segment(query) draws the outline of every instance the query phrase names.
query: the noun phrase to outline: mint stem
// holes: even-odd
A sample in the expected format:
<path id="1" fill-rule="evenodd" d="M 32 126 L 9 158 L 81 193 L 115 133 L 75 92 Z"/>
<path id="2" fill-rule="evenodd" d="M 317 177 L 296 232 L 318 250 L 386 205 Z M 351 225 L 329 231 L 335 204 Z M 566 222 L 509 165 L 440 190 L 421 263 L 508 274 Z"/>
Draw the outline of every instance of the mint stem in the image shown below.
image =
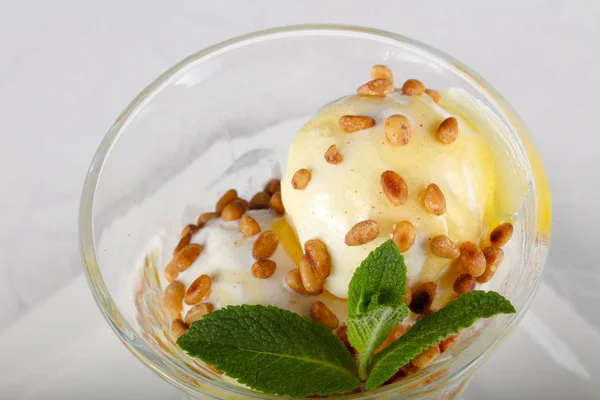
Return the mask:
<path id="1" fill-rule="evenodd" d="M 363 382 L 367 380 L 368 376 L 367 366 L 368 364 L 368 358 L 366 359 L 363 357 L 359 357 L 359 372 L 358 370 L 359 379 Z"/>

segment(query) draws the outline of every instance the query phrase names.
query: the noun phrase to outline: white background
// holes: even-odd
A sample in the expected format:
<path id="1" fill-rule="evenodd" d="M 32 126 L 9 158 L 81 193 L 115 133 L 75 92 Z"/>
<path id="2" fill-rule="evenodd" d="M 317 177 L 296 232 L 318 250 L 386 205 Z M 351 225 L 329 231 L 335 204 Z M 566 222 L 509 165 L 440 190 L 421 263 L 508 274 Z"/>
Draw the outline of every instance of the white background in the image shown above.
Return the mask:
<path id="1" fill-rule="evenodd" d="M 413 37 L 455 56 L 481 74 L 513 104 L 531 130 L 548 171 L 554 200 L 554 228 L 546 282 L 598 330 L 600 326 L 600 269 L 597 255 L 600 225 L 600 1 L 382 1 L 208 1 L 158 0 L 134 1 L 102 0 L 4 1 L 0 3 L 0 198 L 0 333 L 82 273 L 77 246 L 77 210 L 82 183 L 91 158 L 105 132 L 130 100 L 157 76 L 190 53 L 233 36 L 269 27 L 300 23 L 340 23 L 371 26 Z"/>

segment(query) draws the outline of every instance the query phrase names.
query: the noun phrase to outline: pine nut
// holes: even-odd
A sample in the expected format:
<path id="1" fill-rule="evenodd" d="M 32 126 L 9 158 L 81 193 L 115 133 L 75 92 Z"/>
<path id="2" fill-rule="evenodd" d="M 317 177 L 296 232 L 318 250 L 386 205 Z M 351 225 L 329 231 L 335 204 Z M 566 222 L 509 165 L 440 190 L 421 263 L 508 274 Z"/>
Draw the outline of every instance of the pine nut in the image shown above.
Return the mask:
<path id="1" fill-rule="evenodd" d="M 384 132 L 388 141 L 394 145 L 402 146 L 407 145 L 412 136 L 412 127 L 409 119 L 402 115 L 397 114 L 391 116 L 386 120 L 384 128 Z"/>
<path id="2" fill-rule="evenodd" d="M 378 65 L 374 65 L 371 69 L 371 75 L 372 79 L 384 79 L 388 80 L 393 83 L 393 74 L 389 67 L 379 64 Z"/>
<path id="3" fill-rule="evenodd" d="M 295 292 L 306 295 L 310 294 L 305 288 L 303 284 L 300 272 L 298 268 L 296 268 L 289 271 L 286 276 L 285 281 L 289 288 Z"/>
<path id="4" fill-rule="evenodd" d="M 267 260 L 256 261 L 252 266 L 252 275 L 257 278 L 261 279 L 265 279 L 271 276 L 275 273 L 276 269 L 276 264 L 274 261 L 266 259 Z"/>
<path id="5" fill-rule="evenodd" d="M 443 353 L 449 349 L 457 340 L 458 339 L 458 335 L 454 334 L 447 337 L 446 339 L 442 340 L 439 344 L 440 352 Z"/>
<path id="6" fill-rule="evenodd" d="M 342 130 L 347 133 L 352 133 L 373 127 L 375 124 L 375 120 L 372 118 L 367 116 L 345 115 L 339 118 L 339 125 Z"/>
<path id="7" fill-rule="evenodd" d="M 413 224 L 409 221 L 402 221 L 397 223 L 393 230 L 392 235 L 392 239 L 398 248 L 401 253 L 405 252 L 411 248 L 415 241 L 417 231 Z"/>
<path id="8" fill-rule="evenodd" d="M 249 209 L 251 210 L 264 209 L 268 209 L 271 196 L 266 192 L 259 192 L 254 195 L 250 201 L 249 205 Z"/>
<path id="9" fill-rule="evenodd" d="M 281 184 L 279 179 L 271 179 L 265 186 L 264 191 L 270 195 L 272 196 L 275 193 L 281 191 Z"/>
<path id="10" fill-rule="evenodd" d="M 438 140 L 445 144 L 449 144 L 453 143 L 456 139 L 459 133 L 458 128 L 458 124 L 457 120 L 453 117 L 449 117 L 444 120 L 439 126 L 437 130 L 437 136 Z"/>
<path id="11" fill-rule="evenodd" d="M 226 192 L 223 195 L 218 201 L 216 205 L 216 212 L 220 214 L 226 206 L 238 198 L 238 194 L 236 190 L 235 189 L 231 189 Z"/>
<path id="12" fill-rule="evenodd" d="M 187 305 L 193 305 L 198 303 L 207 296 L 211 288 L 212 280 L 207 274 L 203 274 L 194 281 L 188 288 L 185 294 L 184 300 Z"/>
<path id="13" fill-rule="evenodd" d="M 182 237 L 173 251 L 173 256 L 175 256 L 179 251 L 190 243 L 192 235 L 193 234 L 189 233 L 188 234 Z"/>
<path id="14" fill-rule="evenodd" d="M 243 214 L 245 213 L 245 209 L 241 203 L 234 201 L 226 206 L 222 211 L 221 218 L 225 221 L 231 221 L 240 219 Z"/>
<path id="15" fill-rule="evenodd" d="M 313 294 L 317 294 L 321 293 L 323 288 L 324 282 L 324 278 L 315 272 L 309 261 L 308 256 L 303 255 L 300 260 L 298 264 L 301 279 L 304 287 L 308 293 Z"/>
<path id="16" fill-rule="evenodd" d="M 239 204 L 245 211 L 249 209 L 249 202 L 246 200 L 242 198 L 238 198 L 231 203 L 229 204 Z"/>
<path id="17" fill-rule="evenodd" d="M 440 102 L 441 98 L 441 94 L 438 91 L 430 89 L 425 89 L 425 93 L 431 97 L 432 99 L 436 104 Z"/>
<path id="18" fill-rule="evenodd" d="M 185 287 L 182 283 L 178 281 L 174 281 L 167 286 L 163 294 L 162 301 L 163 306 L 170 314 L 174 319 L 179 318 L 182 310 L 183 306 L 182 302 L 184 297 L 185 291 Z"/>
<path id="19" fill-rule="evenodd" d="M 406 81 L 405 81 L 402 87 L 402 92 L 404 95 L 413 96 L 418 96 L 423 94 L 425 90 L 423 83 L 418 80 L 414 79 L 410 79 Z"/>
<path id="20" fill-rule="evenodd" d="M 273 230 L 268 230 L 261 233 L 256 240 L 253 247 L 252 254 L 253 258 L 258 261 L 266 259 L 272 256 L 277 248 L 279 241 L 277 234 Z"/>
<path id="21" fill-rule="evenodd" d="M 453 287 L 455 292 L 458 294 L 461 294 L 475 290 L 476 283 L 475 279 L 471 275 L 467 274 L 461 274 L 456 280 Z"/>
<path id="22" fill-rule="evenodd" d="M 303 168 L 303 169 L 298 170 L 294 175 L 291 182 L 292 186 L 295 190 L 304 190 L 308 185 L 311 179 L 311 171 Z"/>
<path id="23" fill-rule="evenodd" d="M 471 275 L 473 277 L 479 277 L 485 272 L 486 266 L 486 259 L 481 249 L 473 242 L 464 242 L 460 247 L 460 255 L 458 259 L 461 268 L 461 272 Z"/>
<path id="24" fill-rule="evenodd" d="M 193 235 L 195 233 L 200 229 L 199 227 L 193 224 L 187 224 L 183 229 L 180 235 L 181 239 L 182 238 L 189 234 Z"/>
<path id="25" fill-rule="evenodd" d="M 432 183 L 426 187 L 424 198 L 424 204 L 426 209 L 431 213 L 437 216 L 443 215 L 446 210 L 446 201 L 444 196 L 440 188 L 436 184 Z"/>
<path id="26" fill-rule="evenodd" d="M 321 324 L 329 329 L 336 329 L 339 325 L 339 319 L 322 301 L 318 301 L 313 303 L 310 309 L 310 316 L 312 320 Z"/>
<path id="27" fill-rule="evenodd" d="M 240 222 L 239 229 L 242 234 L 246 237 L 250 237 L 256 235 L 261 232 L 260 226 L 255 219 L 246 214 L 241 217 Z"/>
<path id="28" fill-rule="evenodd" d="M 357 93 L 361 96 L 385 97 L 385 95 L 393 93 L 394 89 L 392 81 L 385 79 L 381 79 L 372 80 L 361 86 L 357 89 Z"/>
<path id="29" fill-rule="evenodd" d="M 220 217 L 220 214 L 215 212 L 208 212 L 200 215 L 197 220 L 197 226 L 200 228 L 204 227 L 206 223 L 210 220 L 215 219 Z"/>
<path id="30" fill-rule="evenodd" d="M 281 215 L 285 213 L 285 209 L 282 200 L 281 191 L 280 193 L 279 191 L 274 193 L 270 200 L 270 206 L 277 214 Z"/>
<path id="31" fill-rule="evenodd" d="M 183 320 L 179 319 L 176 319 L 172 321 L 171 328 L 176 338 L 178 338 L 184 334 L 187 330 L 189 327 Z"/>
<path id="32" fill-rule="evenodd" d="M 489 246 L 483 249 L 483 253 L 486 260 L 486 268 L 483 274 L 476 278 L 479 283 L 485 283 L 491 280 L 504 256 L 504 252 L 501 248 L 493 246 Z"/>
<path id="33" fill-rule="evenodd" d="M 177 274 L 184 271 L 192 265 L 200 255 L 204 247 L 196 243 L 192 243 L 187 245 L 177 252 L 165 269 L 165 276 L 167 280 L 171 281 L 176 279 Z M 171 279 L 174 275 L 175 275 L 175 278 Z"/>
<path id="34" fill-rule="evenodd" d="M 325 159 L 328 163 L 336 165 L 341 163 L 343 160 L 343 158 L 341 154 L 338 150 L 336 145 L 334 144 L 329 147 L 325 153 L 324 156 Z"/>
<path id="35" fill-rule="evenodd" d="M 328 251 L 327 247 L 324 242 L 319 239 L 311 239 L 306 242 L 304 246 L 305 253 L 309 261 L 311 266 L 320 277 L 325 278 L 330 275 L 331 267 L 331 258 Z"/>
<path id="36" fill-rule="evenodd" d="M 426 282 L 420 286 L 417 290 L 413 292 L 412 296 L 412 300 L 409 306 L 410 310 L 415 313 L 420 314 L 424 314 L 429 310 L 434 299 L 435 293 L 438 285 L 434 282 Z"/>
<path id="37" fill-rule="evenodd" d="M 418 368 L 424 368 L 427 366 L 440 356 L 441 352 L 439 347 L 437 344 L 428 348 L 411 360 L 411 364 Z"/>
<path id="38" fill-rule="evenodd" d="M 384 193 L 387 198 L 392 205 L 397 207 L 403 205 L 407 202 L 408 198 L 408 188 L 406 183 L 404 179 L 397 173 L 393 171 L 387 170 L 382 173 L 380 179 L 380 183 Z"/>
<path id="39" fill-rule="evenodd" d="M 375 354 L 385 349 L 386 348 L 401 337 L 406 331 L 405 327 L 403 325 L 399 324 L 399 325 L 394 326 L 388 335 L 384 340 L 380 346 L 375 350 L 373 354 Z"/>
<path id="40" fill-rule="evenodd" d="M 493 230 L 490 235 L 490 240 L 491 244 L 497 247 L 503 246 L 511 239 L 514 229 L 513 224 L 507 222 L 500 225 Z"/>
<path id="41" fill-rule="evenodd" d="M 439 257 L 450 259 L 455 259 L 460 256 L 460 252 L 459 248 L 448 236 L 444 235 L 438 235 L 431 239 L 430 243 L 430 247 L 433 254 Z"/>
<path id="42" fill-rule="evenodd" d="M 372 220 L 366 220 L 355 224 L 345 236 L 345 244 L 349 246 L 357 246 L 365 244 L 375 239 L 379 235 L 380 231 L 379 225 L 376 221 Z"/>
<path id="43" fill-rule="evenodd" d="M 405 293 L 402 298 L 404 303 L 408 306 L 409 306 L 412 301 L 412 292 L 409 286 L 407 284 Z"/>
<path id="44" fill-rule="evenodd" d="M 201 303 L 194 306 L 188 310 L 185 317 L 185 321 L 188 325 L 192 325 L 192 323 L 201 319 L 205 315 L 213 311 L 214 311 L 214 305 L 210 303 Z"/>
<path id="45" fill-rule="evenodd" d="M 351 345 L 348 338 L 347 331 L 347 325 L 343 324 L 336 330 L 336 335 L 341 342 L 345 345 L 347 349 L 353 353 L 355 352 L 354 348 Z"/>

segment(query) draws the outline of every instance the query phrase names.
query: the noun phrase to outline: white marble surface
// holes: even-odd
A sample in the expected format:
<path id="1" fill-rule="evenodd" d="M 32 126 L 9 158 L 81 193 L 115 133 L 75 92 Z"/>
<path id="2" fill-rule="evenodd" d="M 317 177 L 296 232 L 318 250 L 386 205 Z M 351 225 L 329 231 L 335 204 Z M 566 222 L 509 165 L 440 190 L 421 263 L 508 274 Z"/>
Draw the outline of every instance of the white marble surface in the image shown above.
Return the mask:
<path id="1" fill-rule="evenodd" d="M 437 47 L 465 62 L 490 81 L 517 109 L 533 133 L 548 170 L 554 198 L 554 230 L 546 282 L 569 301 L 597 330 L 600 326 L 599 297 L 600 274 L 594 245 L 600 238 L 600 207 L 596 206 L 600 196 L 600 135 L 598 131 L 600 72 L 600 3 L 596 1 L 514 1 L 492 2 L 470 1 L 380 1 L 373 3 L 358 1 L 249 2 L 219 1 L 148 0 L 142 2 L 107 0 L 97 2 L 72 0 L 4 1 L 0 5 L 0 136 L 0 184 L 3 189 L 0 204 L 0 330 L 5 329 L 81 273 L 77 244 L 77 211 L 81 187 L 90 159 L 107 129 L 128 102 L 154 78 L 182 58 L 206 46 L 249 31 L 288 24 L 318 22 L 341 23 L 371 26 L 410 36 Z"/>

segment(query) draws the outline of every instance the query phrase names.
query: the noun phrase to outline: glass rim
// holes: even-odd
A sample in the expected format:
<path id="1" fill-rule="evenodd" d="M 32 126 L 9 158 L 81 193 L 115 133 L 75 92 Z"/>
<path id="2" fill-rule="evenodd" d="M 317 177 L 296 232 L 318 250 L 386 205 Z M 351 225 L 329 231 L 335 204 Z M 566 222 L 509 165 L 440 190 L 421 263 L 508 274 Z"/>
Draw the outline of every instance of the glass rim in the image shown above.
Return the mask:
<path id="1" fill-rule="evenodd" d="M 132 100 L 119 115 L 102 140 L 92 160 L 86 176 L 81 197 L 78 220 L 79 246 L 86 278 L 93 296 L 103 316 L 117 336 L 129 351 L 145 365 L 170 384 L 189 394 L 198 394 L 202 387 L 176 377 L 166 372 L 138 348 L 133 342 L 145 343 L 122 316 L 108 291 L 99 268 L 93 236 L 93 209 L 97 186 L 105 163 L 128 122 L 133 117 L 166 85 L 174 78 L 196 62 L 209 59 L 224 52 L 262 40 L 321 33 L 333 35 L 364 36 L 372 36 L 411 46 L 454 66 L 464 73 L 492 98 L 495 104 L 509 119 L 510 126 L 521 135 L 530 136 L 526 126 L 509 102 L 480 76 L 470 68 L 451 56 L 426 44 L 399 34 L 377 29 L 351 25 L 329 24 L 302 24 L 271 28 L 246 34 L 229 39 L 203 49 L 185 58 L 155 79 Z M 496 348 L 501 340 L 516 327 L 528 309 L 539 288 L 545 262 L 541 259 L 540 272 L 528 296 L 520 309 L 510 316 L 505 328 L 486 349 L 472 356 L 458 367 L 456 371 L 430 383 L 402 393 L 407 396 L 416 395 L 430 390 L 435 387 L 456 381 L 481 364 Z M 244 388 L 199 377 L 204 385 L 210 386 L 214 389 L 255 398 L 277 399 L 282 397 L 266 395 Z M 405 385 L 408 381 L 403 381 L 366 392 L 370 395 L 391 395 L 400 387 Z M 161 361 L 182 374 L 186 373 L 180 366 L 161 356 Z M 358 398 L 366 393 L 338 397 L 342 399 Z M 431 368 L 433 373 L 437 372 L 437 368 Z"/>

